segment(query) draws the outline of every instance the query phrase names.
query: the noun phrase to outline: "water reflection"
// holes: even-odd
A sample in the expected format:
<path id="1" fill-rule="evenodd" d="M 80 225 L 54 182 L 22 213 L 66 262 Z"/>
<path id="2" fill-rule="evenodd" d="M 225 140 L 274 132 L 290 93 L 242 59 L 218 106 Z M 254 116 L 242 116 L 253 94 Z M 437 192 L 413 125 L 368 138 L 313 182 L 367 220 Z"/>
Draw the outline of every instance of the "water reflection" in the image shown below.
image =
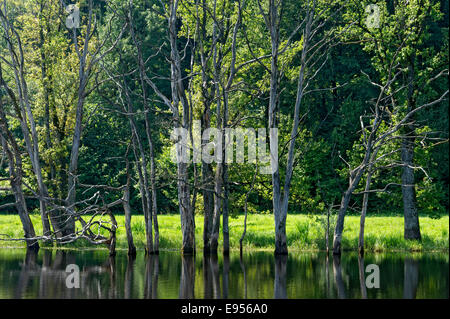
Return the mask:
<path id="1" fill-rule="evenodd" d="M 286 299 L 287 297 L 286 283 L 287 281 L 287 274 L 286 270 L 287 266 L 287 255 L 283 255 L 279 256 L 275 256 L 275 269 L 274 292 L 274 298 L 277 299 Z"/>
<path id="2" fill-rule="evenodd" d="M 404 280 L 403 299 L 415 299 L 419 280 L 419 266 L 418 261 L 407 256 L 404 260 Z"/>
<path id="3" fill-rule="evenodd" d="M 346 297 L 345 287 L 344 282 L 342 276 L 341 261 L 341 257 L 339 256 L 333 255 L 333 270 L 334 278 L 337 289 L 338 298 L 341 299 L 345 299 Z"/>
<path id="4" fill-rule="evenodd" d="M 195 288 L 194 290 L 195 284 L 195 256 L 188 255 L 188 256 L 181 256 L 182 262 L 181 277 L 180 282 L 180 286 L 179 299 L 191 299 L 195 298 Z"/>
<path id="5" fill-rule="evenodd" d="M 159 259 L 157 255 L 147 255 L 145 261 L 145 278 L 144 299 L 158 299 L 157 289 L 158 283 L 159 263 Z"/>
<path id="6" fill-rule="evenodd" d="M 342 258 L 321 253 L 301 253 L 275 257 L 270 253 L 232 254 L 228 257 L 216 256 L 183 256 L 174 252 L 162 252 L 158 255 L 145 256 L 143 252 L 133 259 L 120 250 L 115 257 L 110 257 L 107 251 L 94 250 L 88 251 L 41 250 L 38 254 L 31 251 L 8 249 L 0 249 L 0 298 L 182 298 L 186 299 L 199 298 L 398 298 L 448 298 L 449 277 L 448 262 L 448 254 L 410 255 L 393 254 L 379 255 L 366 254 L 364 259 L 355 254 L 344 254 Z M 365 266 L 374 263 L 380 267 L 380 289 L 368 289 L 365 284 Z M 68 264 L 77 264 L 80 269 L 80 289 L 68 289 L 65 282 L 68 274 L 65 270 Z"/>
<path id="7" fill-rule="evenodd" d="M 359 279 L 362 299 L 367 299 L 367 291 L 365 275 L 365 270 L 364 257 L 363 257 L 359 255 L 358 257 L 358 261 Z"/>
<path id="8" fill-rule="evenodd" d="M 136 257 L 132 255 L 128 255 L 124 281 L 124 298 L 126 299 L 130 299 L 131 297 L 132 286 L 133 278 L 134 267 L 135 259 Z"/>

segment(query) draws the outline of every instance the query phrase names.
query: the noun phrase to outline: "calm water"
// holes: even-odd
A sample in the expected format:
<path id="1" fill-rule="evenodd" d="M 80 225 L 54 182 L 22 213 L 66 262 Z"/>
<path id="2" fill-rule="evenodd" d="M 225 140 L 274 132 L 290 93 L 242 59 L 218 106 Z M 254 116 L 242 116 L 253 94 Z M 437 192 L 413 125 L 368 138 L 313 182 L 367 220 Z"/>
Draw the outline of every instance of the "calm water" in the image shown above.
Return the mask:
<path id="1" fill-rule="evenodd" d="M 125 252 L 119 252 L 115 258 L 110 258 L 106 251 L 98 250 L 74 251 L 54 251 L 41 249 L 38 254 L 26 254 L 26 250 L 14 249 L 0 249 L 0 298 L 364 298 L 449 298 L 449 254 L 386 254 L 366 255 L 364 260 L 358 260 L 357 254 L 345 253 L 340 260 L 329 258 L 323 253 L 291 253 L 288 257 L 274 258 L 272 253 L 259 252 L 245 255 L 240 259 L 238 254 L 231 254 L 230 258 L 204 258 L 201 253 L 194 257 L 182 258 L 178 252 L 161 252 L 159 256 L 145 257 L 142 251 L 138 252 L 137 258 L 133 260 L 128 258 Z M 370 275 L 361 271 L 369 264 L 378 264 L 380 271 L 380 288 L 369 289 L 362 285 L 365 281 L 361 275 Z M 77 264 L 81 271 L 80 280 L 82 286 L 78 289 L 68 289 L 65 284 L 67 274 L 65 270 L 67 264 Z"/>

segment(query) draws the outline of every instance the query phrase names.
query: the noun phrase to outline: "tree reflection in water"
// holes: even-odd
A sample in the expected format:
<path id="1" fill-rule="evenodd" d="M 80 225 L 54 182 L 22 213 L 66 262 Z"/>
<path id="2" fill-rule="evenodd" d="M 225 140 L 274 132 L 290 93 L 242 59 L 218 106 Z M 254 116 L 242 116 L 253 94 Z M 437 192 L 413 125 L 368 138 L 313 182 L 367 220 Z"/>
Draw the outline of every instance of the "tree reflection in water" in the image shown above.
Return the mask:
<path id="1" fill-rule="evenodd" d="M 126 253 L 119 251 L 115 257 L 110 257 L 107 251 L 98 250 L 86 251 L 54 250 L 41 249 L 38 253 L 31 251 L 8 249 L 0 250 L 0 298 L 147 298 L 234 298 L 238 299 L 279 298 L 442 298 L 448 298 L 449 277 L 448 262 L 448 254 L 423 254 L 413 257 L 399 253 L 381 255 L 365 254 L 364 258 L 358 258 L 357 254 L 344 253 L 341 258 L 323 253 L 292 253 L 287 256 L 274 257 L 272 253 L 261 252 L 244 254 L 232 253 L 227 257 L 212 255 L 182 256 L 177 252 L 162 252 L 158 255 L 146 256 L 142 251 L 138 253 L 136 258 L 129 258 Z M 380 271 L 380 289 L 368 289 L 365 284 L 365 267 L 369 264 L 378 264 Z M 70 289 L 66 287 L 66 268 L 67 264 L 77 264 L 80 270 L 80 289 Z"/>

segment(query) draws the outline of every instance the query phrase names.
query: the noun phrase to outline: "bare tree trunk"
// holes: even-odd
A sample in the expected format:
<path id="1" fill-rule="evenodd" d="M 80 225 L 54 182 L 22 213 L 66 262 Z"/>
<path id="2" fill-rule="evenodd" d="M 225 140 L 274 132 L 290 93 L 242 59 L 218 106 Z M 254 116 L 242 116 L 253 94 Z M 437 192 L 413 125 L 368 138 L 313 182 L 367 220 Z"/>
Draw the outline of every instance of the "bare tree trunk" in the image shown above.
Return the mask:
<path id="1" fill-rule="evenodd" d="M 129 191 L 130 184 L 130 180 L 129 163 L 127 159 L 126 164 L 127 182 L 124 190 L 123 201 L 123 205 L 125 216 L 125 226 L 128 244 L 128 255 L 136 255 L 136 249 L 134 245 L 133 238 L 133 236 L 131 226 L 131 208 L 129 203 L 130 197 L 130 189 Z"/>
<path id="2" fill-rule="evenodd" d="M 148 113 L 150 113 L 150 109 L 148 105 L 147 96 L 147 92 L 145 84 L 145 67 L 142 54 L 142 49 L 140 44 L 136 38 L 134 27 L 133 16 L 130 8 L 129 14 L 130 28 L 130 32 L 135 46 L 137 50 L 137 56 L 139 69 L 140 83 L 142 90 L 142 97 L 144 106 L 145 116 L 144 114 L 146 137 L 149 145 L 150 161 L 150 173 L 151 197 L 147 195 L 148 199 L 147 202 L 152 203 L 150 219 L 153 216 L 153 225 L 155 233 L 153 244 L 152 253 L 158 253 L 159 249 L 159 231 L 157 213 L 157 201 L 155 172 L 154 149 L 149 120 L 148 117 Z M 147 166 L 143 167 L 144 173 L 144 180 L 147 170 Z M 130 6 L 132 6 L 132 1 L 130 1 Z M 150 211 L 150 203 L 149 206 Z"/>
<path id="3" fill-rule="evenodd" d="M 414 158 L 415 131 L 414 124 L 410 124 L 405 127 L 404 132 L 406 137 L 402 141 L 402 145 L 401 158 L 403 166 L 402 177 L 401 175 L 402 183 L 403 206 L 404 212 L 404 239 L 412 239 L 421 240 L 420 226 L 416 200 L 414 169 L 413 170 L 414 163 L 413 156 Z M 408 69 L 408 98 L 407 113 L 411 112 L 415 107 L 414 88 L 414 59 L 412 56 Z"/>
<path id="4" fill-rule="evenodd" d="M 40 39 L 41 75 L 42 86 L 43 85 L 45 109 L 44 113 L 45 133 L 45 140 L 47 148 L 51 149 L 53 146 L 51 135 L 50 122 L 50 106 L 52 93 L 52 89 L 51 85 L 52 81 L 52 70 L 48 71 L 48 65 L 46 59 L 47 59 L 45 47 L 43 9 L 44 11 L 44 0 L 40 4 L 40 18 L 39 20 L 40 24 L 39 35 Z M 61 217 L 58 211 L 50 212 L 50 220 L 56 237 L 61 237 L 60 222 Z M 55 161 L 53 158 L 49 158 L 49 173 L 48 180 L 56 180 L 56 175 Z M 50 33 L 48 22 L 46 24 L 46 31 Z M 56 194 L 56 186 L 53 190 L 53 193 Z"/>
<path id="5" fill-rule="evenodd" d="M 181 73 L 181 60 L 177 46 L 177 16 L 178 0 L 171 0 L 169 9 L 170 11 L 168 19 L 171 53 L 171 83 L 173 106 L 173 114 L 175 129 L 180 122 L 180 118 L 178 108 L 181 103 L 183 113 L 181 126 L 188 131 L 190 123 L 189 117 L 190 113 L 190 107 L 186 96 Z M 178 194 L 181 225 L 183 238 L 182 249 L 183 254 L 193 254 L 195 251 L 195 223 L 190 200 L 190 191 L 188 173 L 188 165 L 182 161 L 182 155 L 178 154 L 177 159 Z"/>
<path id="6" fill-rule="evenodd" d="M 78 73 L 79 79 L 74 131 L 72 141 L 72 147 L 70 155 L 68 178 L 68 185 L 67 204 L 70 208 L 71 213 L 74 214 L 75 210 L 74 205 L 76 201 L 76 183 L 78 163 L 79 153 L 79 149 L 81 145 L 81 138 L 83 126 L 84 106 L 86 88 L 88 81 L 90 68 L 88 66 L 87 61 L 89 39 L 92 35 L 91 32 L 93 16 L 93 5 L 92 0 L 89 0 L 88 22 L 83 47 L 83 51 L 81 54 L 78 48 L 78 41 L 75 27 L 73 30 L 73 39 L 79 60 L 79 69 Z M 73 216 L 69 216 L 64 229 L 64 235 L 75 233 L 75 220 Z"/>
<path id="7" fill-rule="evenodd" d="M 17 97 L 5 82 L 2 75 L 1 66 L 0 67 L 0 85 L 4 86 L 8 94 L 13 101 L 15 110 L 18 115 L 26 147 L 36 179 L 38 186 L 41 218 L 44 235 L 48 236 L 51 234 L 50 225 L 46 209 L 46 204 L 47 190 L 43 181 L 40 160 L 37 132 L 33 114 L 31 110 L 28 92 L 28 87 L 25 78 L 25 59 L 22 44 L 22 40 L 12 24 L 7 18 L 5 13 L 0 8 L 0 20 L 5 33 L 8 51 L 11 59 L 10 66 L 12 69 L 17 89 Z M 29 122 L 30 128 L 27 127 Z"/>
<path id="8" fill-rule="evenodd" d="M 330 222 L 330 214 L 331 206 L 327 211 L 327 217 L 326 232 L 325 236 L 326 246 L 326 251 L 328 257 L 329 251 L 329 240 Z"/>
<path id="9" fill-rule="evenodd" d="M 131 99 L 129 95 L 127 84 L 124 82 L 124 88 L 128 106 L 126 111 L 130 114 L 129 121 L 132 132 L 132 139 L 133 149 L 136 160 L 136 164 L 138 172 L 140 186 L 140 190 L 144 215 L 146 234 L 146 251 L 149 255 L 154 252 L 153 239 L 153 231 L 151 211 L 150 207 L 151 203 L 148 181 L 147 164 L 144 149 L 138 132 L 133 114 L 134 112 Z"/>
<path id="10" fill-rule="evenodd" d="M 90 41 L 96 31 L 96 20 L 94 15 L 93 0 L 88 0 L 88 4 L 87 23 L 82 44 L 83 47 L 80 51 L 76 28 L 73 28 L 73 42 L 76 53 L 78 57 L 79 65 L 78 76 L 79 80 L 77 96 L 77 100 L 74 131 L 72 141 L 68 174 L 68 185 L 66 202 L 70 212 L 64 230 L 64 235 L 69 235 L 75 233 L 75 218 L 83 222 L 81 217 L 70 216 L 75 214 L 76 192 L 76 186 L 79 152 L 81 145 L 81 140 L 83 128 L 84 107 L 85 99 L 92 90 L 88 90 L 88 84 L 90 76 L 95 65 L 104 58 L 105 55 L 113 49 L 121 38 L 125 28 L 126 24 L 122 27 L 121 33 L 114 39 L 112 46 L 103 52 L 100 51 L 105 46 L 105 41 L 101 42 L 94 50 L 90 50 Z M 109 34 L 104 37 L 108 38 Z"/>
<path id="11" fill-rule="evenodd" d="M 314 6 L 308 9 L 305 19 L 305 28 L 303 34 L 303 46 L 302 50 L 300 71 L 299 71 L 293 122 L 290 136 L 287 162 L 283 192 L 280 183 L 280 175 L 277 162 L 276 170 L 272 170 L 273 208 L 275 222 L 275 254 L 287 254 L 288 250 L 287 246 L 286 225 L 291 182 L 294 167 L 295 145 L 298 134 L 300 119 L 300 107 L 304 96 L 305 78 L 305 70 L 308 59 L 307 55 L 309 48 L 309 43 L 314 13 Z M 274 0 L 269 1 L 269 12 L 266 18 L 266 24 L 270 31 L 272 52 L 271 65 L 270 91 L 269 106 L 269 129 L 277 128 L 277 106 L 279 95 L 278 83 L 279 79 L 278 60 L 280 41 L 279 27 L 280 19 L 279 9 L 282 4 Z M 273 150 L 278 148 L 278 145 L 273 145 L 274 142 L 270 138 L 270 149 L 272 154 Z M 271 155 L 271 162 L 273 161 Z"/>
<path id="12" fill-rule="evenodd" d="M 79 150 L 81 143 L 81 138 L 83 125 L 82 124 L 84 112 L 85 88 L 87 81 L 88 74 L 85 73 L 85 61 L 80 59 L 80 68 L 79 75 L 80 79 L 79 83 L 77 107 L 76 108 L 75 125 L 72 143 L 72 148 L 70 157 L 68 177 L 68 187 L 67 204 L 72 212 L 73 214 L 75 208 L 73 207 L 76 201 L 76 181 L 78 164 Z M 63 233 L 65 235 L 73 234 L 75 231 L 75 220 L 73 216 L 69 216 L 65 225 Z"/>
<path id="13" fill-rule="evenodd" d="M 218 245 L 218 241 L 220 225 L 221 207 L 222 202 L 221 198 L 222 194 L 222 167 L 221 163 L 218 163 L 216 169 L 215 185 L 214 190 L 215 191 L 214 198 L 214 211 L 213 222 L 212 233 L 210 243 L 210 252 L 217 255 Z"/>
<path id="14" fill-rule="evenodd" d="M 10 183 L 16 202 L 15 204 L 23 227 L 25 238 L 32 238 L 36 237 L 34 227 L 29 216 L 25 199 L 22 188 L 22 179 L 23 175 L 22 160 L 19 147 L 10 130 L 7 123 L 6 115 L 4 111 L 1 96 L 0 99 L 0 138 L 2 147 L 7 156 L 10 178 Z M 27 248 L 39 250 L 39 245 L 37 240 L 27 240 L 26 242 Z M 11 149 L 8 144 L 11 144 L 12 150 Z"/>
<path id="15" fill-rule="evenodd" d="M 222 97 L 220 83 L 220 69 L 222 58 L 222 52 L 218 46 L 219 45 L 214 45 L 213 62 L 213 67 L 214 89 L 216 101 L 216 115 L 217 129 L 221 131 L 222 134 L 221 139 L 222 146 L 219 151 L 216 147 L 215 152 L 220 151 L 221 153 L 221 160 L 217 162 L 214 183 L 214 211 L 212 232 L 210 242 L 210 249 L 212 254 L 217 254 L 219 234 L 220 224 L 220 217 L 222 208 L 223 168 L 223 161 L 225 160 L 223 156 L 223 150 L 225 138 L 223 135 L 224 131 L 223 126 L 222 101 Z M 216 21 L 213 26 L 213 43 L 217 43 L 219 36 L 217 29 L 219 27 Z M 216 2 L 214 2 L 214 6 L 213 13 L 216 19 Z"/>
<path id="16" fill-rule="evenodd" d="M 248 205 L 248 200 L 249 196 L 252 191 L 254 187 L 255 182 L 257 173 L 258 173 L 258 165 L 256 165 L 255 170 L 255 172 L 252 181 L 251 187 L 249 191 L 246 194 L 245 202 L 244 207 L 244 228 L 243 232 L 239 241 L 240 247 L 240 257 L 242 260 L 243 250 L 243 241 L 245 237 L 247 230 L 247 225 Z"/>
<path id="17" fill-rule="evenodd" d="M 204 213 L 204 226 L 203 237 L 204 253 L 208 254 L 211 252 L 210 241 L 212 234 L 213 221 L 214 211 L 214 196 L 213 187 L 214 187 L 212 182 L 213 178 L 213 174 L 212 169 L 210 164 L 202 161 L 202 176 Z M 205 124 L 205 129 L 209 127 L 209 124 Z M 206 141 L 202 141 L 202 144 L 208 142 Z"/>
<path id="18" fill-rule="evenodd" d="M 342 235 L 344 227 L 344 221 L 347 209 L 353 192 L 362 176 L 363 171 L 364 170 L 360 169 L 357 174 L 354 181 L 350 184 L 347 190 L 343 194 L 337 219 L 334 233 L 333 246 L 333 255 L 341 255 L 341 249 Z"/>
<path id="19" fill-rule="evenodd" d="M 15 205 L 24 231 L 24 236 L 26 239 L 36 237 L 34 227 L 29 216 L 22 188 L 22 164 L 20 154 L 15 152 L 15 157 L 12 153 L 3 135 L 4 133 L 3 129 L 4 125 L 3 120 L 0 123 L 2 127 L 2 131 L 0 131 L 0 137 L 3 149 L 7 155 L 10 177 L 10 184 L 16 201 Z M 27 249 L 39 250 L 39 245 L 37 240 L 26 240 Z M 0 107 L 0 112 L 3 113 L 1 105 Z M 14 150 L 18 152 L 18 149 Z"/>
<path id="20" fill-rule="evenodd" d="M 223 208 L 222 212 L 223 224 L 222 232 L 223 236 L 223 254 L 228 257 L 229 254 L 230 247 L 229 238 L 229 192 L 228 171 L 228 167 L 225 161 L 225 143 L 223 143 L 223 179 L 224 189 Z M 225 107 L 228 103 L 224 103 L 224 127 L 226 126 L 228 116 L 227 115 L 228 111 L 228 107 Z"/>
<path id="21" fill-rule="evenodd" d="M 269 2 L 269 17 L 270 25 L 268 25 L 271 37 L 271 46 L 272 50 L 271 61 L 270 84 L 269 111 L 269 129 L 273 128 L 277 128 L 278 124 L 277 120 L 278 98 L 278 51 L 279 47 L 278 10 L 274 0 Z M 272 173 L 273 208 L 275 224 L 275 254 L 287 254 L 286 231 L 282 216 L 282 201 L 279 166 Z"/>
<path id="22" fill-rule="evenodd" d="M 203 107 L 203 113 L 201 119 L 201 131 L 203 132 L 211 127 L 211 105 L 214 94 L 214 88 L 211 84 L 211 78 L 207 72 L 208 68 L 209 53 L 205 52 L 204 41 L 207 41 L 207 5 L 206 0 L 202 0 L 201 11 L 202 9 L 202 19 L 198 18 L 199 34 L 199 52 L 201 63 L 202 86 L 201 88 Z M 211 164 L 204 161 L 202 156 L 201 170 L 202 180 L 202 187 L 204 219 L 203 242 L 203 249 L 205 254 L 210 253 L 210 241 L 212 233 L 214 210 L 214 192 L 213 173 Z M 202 136 L 201 143 L 202 147 L 210 142 Z M 196 1 L 196 8 L 197 16 L 200 17 L 199 6 Z M 215 43 L 212 43 L 213 47 L 209 51 L 214 50 Z"/>
<path id="23" fill-rule="evenodd" d="M 364 254 L 364 238 L 365 218 L 366 216 L 368 203 L 370 186 L 371 182 L 372 173 L 371 168 L 371 164 L 368 170 L 367 177 L 364 194 L 363 197 L 363 203 L 360 220 L 360 228 L 358 244 L 358 249 L 359 255 L 363 256 Z"/>
<path id="24" fill-rule="evenodd" d="M 117 243 L 116 231 L 118 227 L 117 226 L 117 222 L 115 219 L 114 215 L 108 210 L 107 212 L 110 218 L 111 222 L 111 235 L 109 245 L 109 256 L 115 256 L 116 254 L 116 241 Z"/>

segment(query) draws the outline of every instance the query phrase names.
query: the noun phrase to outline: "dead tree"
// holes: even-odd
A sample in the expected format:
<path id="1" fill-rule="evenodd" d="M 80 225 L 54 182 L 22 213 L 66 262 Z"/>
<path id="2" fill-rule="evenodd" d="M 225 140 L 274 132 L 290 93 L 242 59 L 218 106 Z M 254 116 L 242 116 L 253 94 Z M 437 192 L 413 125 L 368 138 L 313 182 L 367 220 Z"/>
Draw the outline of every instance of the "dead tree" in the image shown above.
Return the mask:
<path id="1" fill-rule="evenodd" d="M 355 168 L 349 167 L 349 181 L 347 190 L 343 193 L 335 229 L 334 233 L 333 254 L 340 255 L 341 249 L 342 234 L 344 227 L 344 219 L 350 200 L 364 173 L 368 174 L 365 189 L 365 195 L 363 201 L 363 209 L 361 217 L 360 230 L 359 250 L 363 254 L 364 222 L 367 209 L 368 194 L 377 190 L 370 191 L 370 181 L 373 170 L 378 162 L 393 155 L 397 150 L 378 156 L 379 150 L 394 140 L 398 140 L 399 136 L 395 136 L 396 133 L 401 131 L 403 127 L 409 125 L 411 119 L 416 113 L 439 103 L 445 99 L 449 91 L 447 90 L 437 99 L 427 103 L 422 104 L 402 115 L 399 110 L 396 104 L 396 94 L 402 91 L 405 87 L 395 89 L 391 88 L 402 71 L 400 67 L 392 62 L 389 68 L 387 80 L 384 84 L 378 84 L 369 79 L 372 84 L 379 88 L 380 92 L 373 107 L 374 111 L 370 117 L 370 123 L 366 126 L 361 118 L 361 124 L 363 135 L 364 154 L 361 163 Z M 405 164 L 396 164 L 388 165 L 388 169 Z M 398 54 L 403 46 L 401 44 L 397 49 L 396 54 Z M 380 130 L 381 124 L 385 124 L 387 128 Z M 439 72 L 440 76 L 447 73 Z M 394 116 L 397 120 L 393 121 Z"/>
<path id="2" fill-rule="evenodd" d="M 22 188 L 22 179 L 23 175 L 22 160 L 18 145 L 15 139 L 11 133 L 8 127 L 1 97 L 0 98 L 0 138 L 3 151 L 6 155 L 8 163 L 10 185 L 15 198 L 15 205 L 23 227 L 27 248 L 32 249 L 40 249 L 37 240 L 32 240 L 36 235 L 34 228 L 29 216 L 24 194 Z"/>
<path id="3" fill-rule="evenodd" d="M 131 208 L 129 203 L 130 197 L 130 179 L 131 181 L 129 166 L 129 162 L 130 161 L 126 160 L 126 170 L 127 180 L 126 185 L 124 189 L 123 200 L 123 205 L 125 216 L 125 227 L 127 236 L 128 246 L 128 255 L 136 255 L 136 249 L 134 245 L 133 236 L 131 228 Z"/>
<path id="4" fill-rule="evenodd" d="M 283 0 L 270 0 L 267 14 L 258 0 L 258 4 L 260 11 L 264 18 L 266 27 L 270 34 L 271 48 L 271 64 L 269 72 L 270 76 L 270 84 L 268 114 L 268 129 L 278 129 L 279 98 L 281 89 L 279 85 L 282 74 L 279 58 L 290 46 L 295 35 L 301 33 L 303 39 L 297 85 L 296 98 L 293 113 L 293 119 L 290 137 L 287 148 L 286 172 L 284 178 L 283 187 L 278 163 L 274 163 L 274 153 L 278 154 L 278 146 L 274 139 L 270 139 L 270 146 L 272 170 L 273 210 L 275 220 L 275 254 L 288 254 L 286 231 L 286 223 L 293 170 L 296 163 L 296 142 L 299 132 L 301 117 L 300 107 L 306 94 L 311 93 L 307 89 L 311 82 L 323 67 L 327 60 L 327 53 L 332 42 L 336 37 L 333 33 L 324 31 L 324 26 L 328 24 L 335 14 L 340 11 L 342 7 L 336 8 L 335 13 L 325 19 L 321 18 L 315 0 L 309 1 L 305 4 L 305 11 L 303 19 L 297 26 L 286 41 L 285 47 L 281 47 L 280 29 L 281 13 L 283 6 Z M 317 37 L 320 32 L 325 32 L 321 39 Z"/>
<path id="5" fill-rule="evenodd" d="M 25 58 L 21 38 L 11 22 L 7 16 L 6 2 L 3 9 L 0 8 L 0 19 L 9 54 L 9 61 L 2 57 L 2 59 L 11 70 L 14 75 L 15 92 L 11 89 L 3 78 L 0 65 L 0 84 L 6 91 L 14 105 L 14 109 L 19 120 L 25 143 L 26 149 L 32 165 L 38 187 L 39 198 L 41 218 L 44 236 L 49 236 L 51 231 L 46 205 L 46 197 L 48 197 L 47 188 L 43 181 L 40 159 L 40 155 L 36 125 L 32 111 L 28 91 L 28 85 L 25 76 Z"/>
<path id="6" fill-rule="evenodd" d="M 111 35 L 111 30 L 109 30 L 100 44 L 94 48 L 91 48 L 90 42 L 96 31 L 96 22 L 93 5 L 93 0 L 88 0 L 88 10 L 86 32 L 82 44 L 82 48 L 78 46 L 79 41 L 77 29 L 72 27 L 72 32 L 73 42 L 79 62 L 79 69 L 78 73 L 79 81 L 77 92 L 77 99 L 75 121 L 75 125 L 73 134 L 68 173 L 68 191 L 66 201 L 69 208 L 69 217 L 62 233 L 66 235 L 75 232 L 75 219 L 71 215 L 75 215 L 75 209 L 74 205 L 76 201 L 76 183 L 79 153 L 83 128 L 84 104 L 87 97 L 93 90 L 88 88 L 89 81 L 93 70 L 100 61 L 110 52 L 114 49 L 121 37 L 126 27 L 125 23 L 119 34 L 109 48 L 104 49 L 107 41 Z"/>

